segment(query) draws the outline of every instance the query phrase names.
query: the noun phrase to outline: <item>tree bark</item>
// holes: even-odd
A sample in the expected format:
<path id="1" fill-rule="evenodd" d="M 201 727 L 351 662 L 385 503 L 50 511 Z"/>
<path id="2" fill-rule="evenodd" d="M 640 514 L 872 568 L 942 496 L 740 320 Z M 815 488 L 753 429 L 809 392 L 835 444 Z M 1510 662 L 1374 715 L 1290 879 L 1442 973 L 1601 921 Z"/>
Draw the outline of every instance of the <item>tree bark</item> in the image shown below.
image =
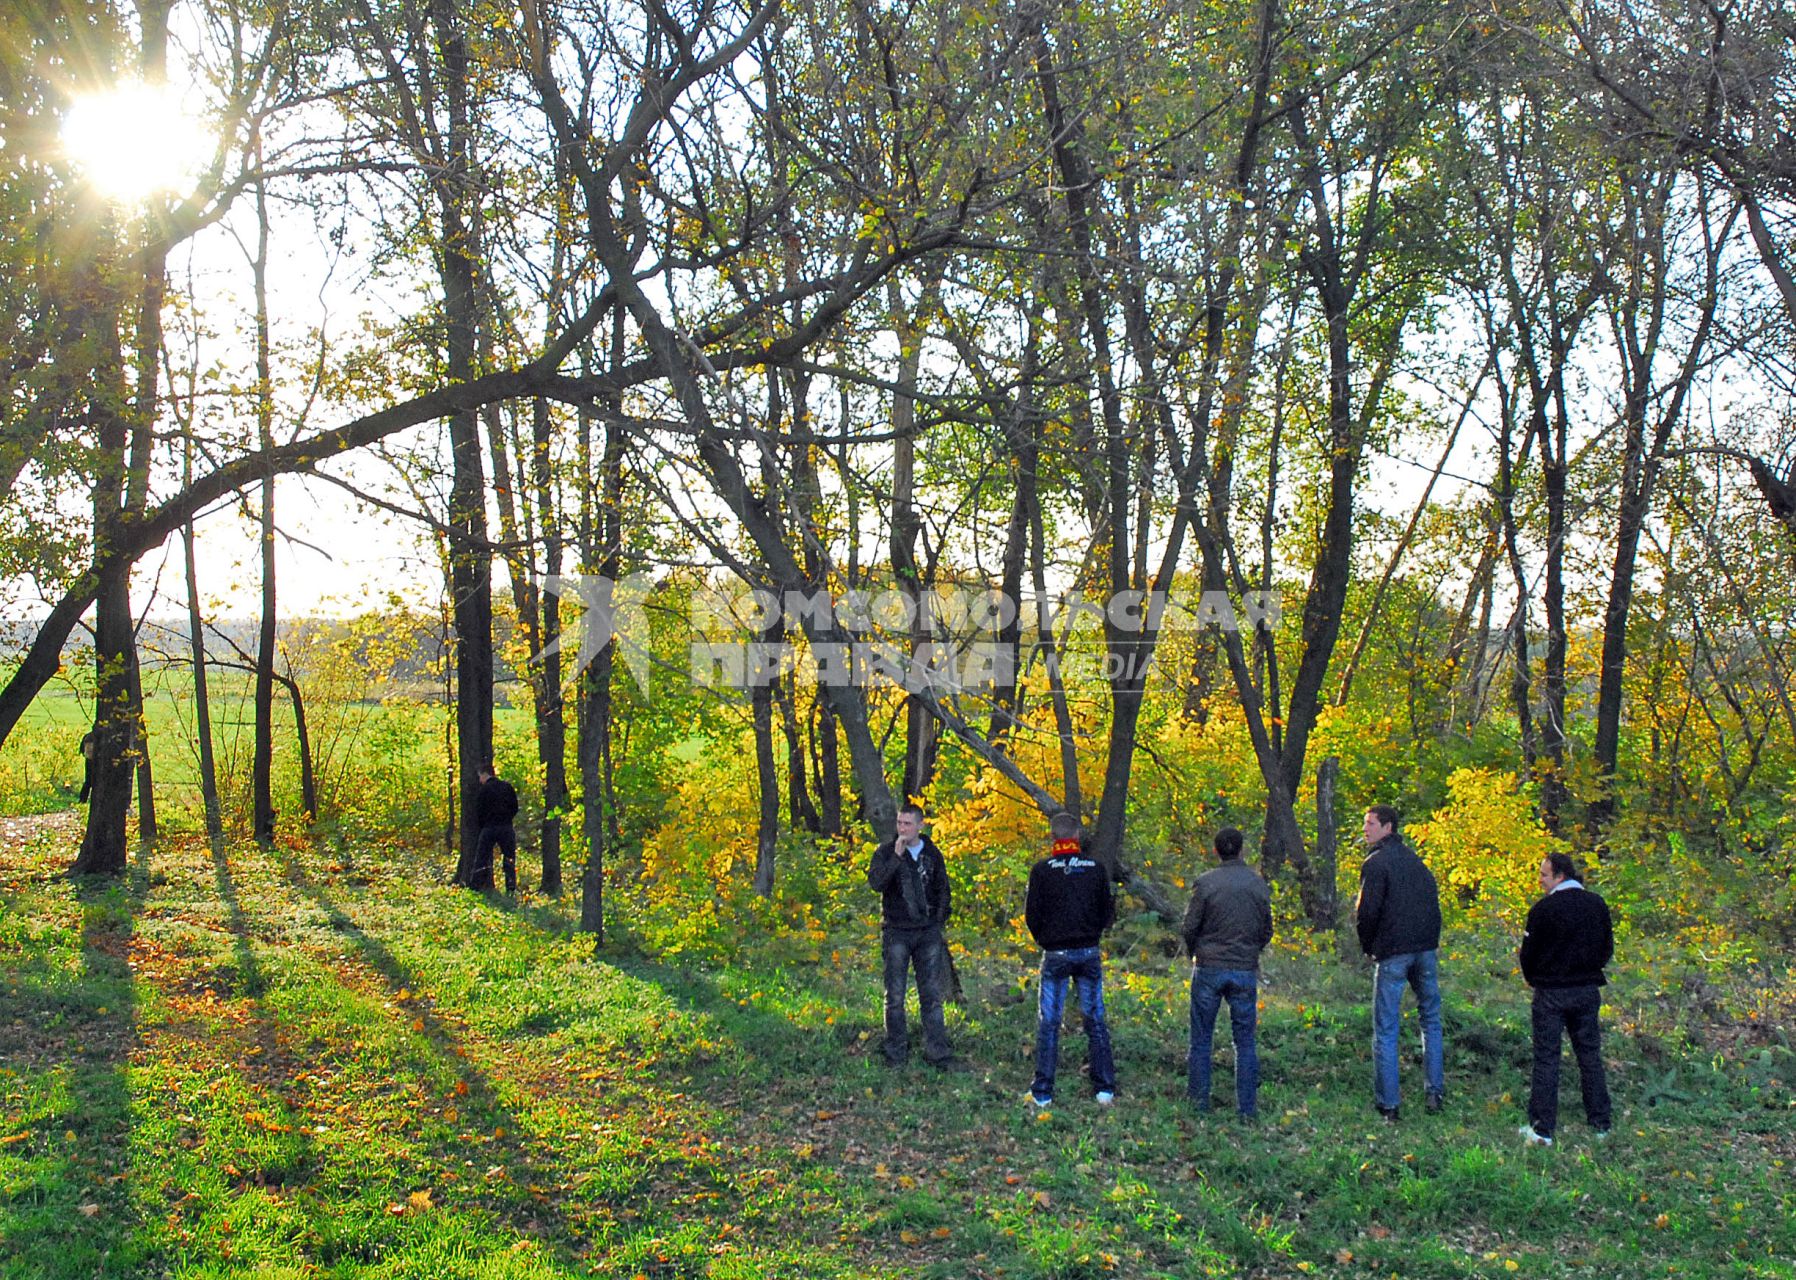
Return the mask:
<path id="1" fill-rule="evenodd" d="M 272 793 L 273 715 L 272 707 L 277 624 L 275 541 L 275 479 L 271 474 L 262 479 L 260 525 L 261 608 L 254 692 L 254 739 L 252 773 L 252 832 L 257 842 L 267 848 L 273 841 L 276 819 Z M 272 448 L 273 412 L 270 323 L 267 284 L 269 220 L 265 188 L 257 188 L 258 239 L 252 267 L 255 302 L 255 335 L 257 370 L 256 406 L 259 447 L 265 451 Z"/>
<path id="2" fill-rule="evenodd" d="M 477 412 L 469 407 L 448 417 L 453 477 L 449 502 L 449 572 L 456 639 L 455 659 L 457 752 L 460 763 L 460 838 L 456 883 L 472 884 L 479 770 L 492 756 L 494 659 L 484 475 Z M 445 374 L 451 381 L 466 382 L 478 375 L 477 250 L 468 213 L 473 153 L 469 65 L 465 33 L 455 0 L 429 0 L 429 12 L 447 113 L 441 170 L 433 176 L 434 194 L 439 207 L 438 261 L 445 320 Z"/>
<path id="3" fill-rule="evenodd" d="M 183 529 L 184 564 L 187 583 L 189 631 L 194 689 L 195 726 L 204 814 L 209 844 L 215 852 L 222 849 L 224 836 L 213 741 L 205 645 L 197 579 L 193 524 L 190 520 Z M 191 441 L 188 442 L 187 462 L 191 469 Z"/>

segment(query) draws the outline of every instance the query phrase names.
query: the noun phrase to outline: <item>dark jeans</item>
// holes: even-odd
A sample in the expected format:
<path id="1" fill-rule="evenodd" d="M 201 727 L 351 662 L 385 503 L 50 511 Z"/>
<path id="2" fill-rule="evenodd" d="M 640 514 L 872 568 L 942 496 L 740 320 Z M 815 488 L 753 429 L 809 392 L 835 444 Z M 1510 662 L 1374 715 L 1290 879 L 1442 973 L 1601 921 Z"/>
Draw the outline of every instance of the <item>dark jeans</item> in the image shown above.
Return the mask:
<path id="1" fill-rule="evenodd" d="M 1097 946 L 1070 950 L 1044 952 L 1041 968 L 1036 1064 L 1032 1093 L 1038 1099 L 1053 1099 L 1060 1033 L 1069 978 L 1076 984 L 1088 1042 L 1090 1076 L 1094 1092 L 1114 1092 L 1116 1085 L 1112 1049 L 1103 1000 L 1101 955 Z"/>
<path id="2" fill-rule="evenodd" d="M 883 1051 L 888 1061 L 896 1065 L 908 1059 L 909 1046 L 905 999 L 910 971 L 914 966 L 924 1040 L 923 1055 L 931 1063 L 947 1062 L 953 1055 L 946 1035 L 943 1002 L 948 979 L 948 952 L 941 927 L 916 930 L 887 928 L 882 932 L 885 1037 Z"/>
<path id="3" fill-rule="evenodd" d="M 470 887 L 479 890 L 492 890 L 494 886 L 494 856 L 495 845 L 502 853 L 506 892 L 514 895 L 516 891 L 516 838 L 514 828 L 508 824 L 503 826 L 490 826 L 481 828 L 476 841 L 474 862 Z"/>
<path id="4" fill-rule="evenodd" d="M 1232 1036 L 1236 1054 L 1235 1075 L 1237 1110 L 1243 1117 L 1257 1115 L 1258 1064 L 1256 1042 L 1257 1010 L 1257 974 L 1253 971 L 1199 967 L 1194 968 L 1191 982 L 1190 1041 L 1188 1060 L 1188 1096 L 1200 1109 L 1210 1109 L 1213 1027 L 1222 1002 L 1226 999 L 1230 1010 Z"/>
<path id="5" fill-rule="evenodd" d="M 1532 1010 L 1533 1064 L 1528 1112 L 1531 1126 L 1540 1134 L 1551 1137 L 1556 1127 L 1562 1032 L 1569 1037 L 1579 1069 L 1583 1105 L 1588 1122 L 1595 1130 L 1606 1131 L 1612 1123 L 1611 1104 L 1600 1047 L 1599 1013 L 1601 1002 L 1600 988 L 1592 986 L 1569 988 L 1541 988 L 1534 991 Z"/>

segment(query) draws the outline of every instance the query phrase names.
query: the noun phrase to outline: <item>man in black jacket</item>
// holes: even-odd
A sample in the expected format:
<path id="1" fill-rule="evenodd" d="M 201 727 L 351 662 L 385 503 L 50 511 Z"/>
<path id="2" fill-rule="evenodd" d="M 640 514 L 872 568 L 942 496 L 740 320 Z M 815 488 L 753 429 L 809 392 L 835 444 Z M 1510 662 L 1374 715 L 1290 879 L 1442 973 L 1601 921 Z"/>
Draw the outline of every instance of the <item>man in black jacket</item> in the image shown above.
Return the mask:
<path id="1" fill-rule="evenodd" d="M 1394 1123 L 1399 1117 L 1398 1059 L 1402 995 L 1406 985 L 1415 991 L 1423 1033 L 1427 1110 L 1440 1111 L 1444 1096 L 1444 1057 L 1437 955 L 1441 925 L 1438 889 L 1431 871 L 1396 833 L 1398 818 L 1394 807 L 1374 804 L 1364 815 L 1364 841 L 1370 852 L 1362 865 L 1356 912 L 1357 934 L 1363 951 L 1376 962 L 1373 1010 L 1375 1107 L 1381 1116 Z"/>
<path id="2" fill-rule="evenodd" d="M 1198 878 L 1183 922 L 1182 936 L 1193 961 L 1190 1000 L 1190 1035 L 1188 1061 L 1188 1098 L 1198 1111 L 1210 1111 L 1211 1060 L 1214 1022 L 1224 999 L 1229 1003 L 1235 1058 L 1237 1113 L 1250 1120 L 1257 1116 L 1257 973 L 1260 953 L 1273 937 L 1269 886 L 1261 876 L 1242 861 L 1243 835 L 1233 827 L 1219 830 L 1212 845 L 1221 864 Z"/>
<path id="3" fill-rule="evenodd" d="M 520 806 L 515 787 L 497 775 L 493 764 L 489 761 L 480 765 L 477 772 L 480 785 L 475 797 L 474 811 L 478 830 L 470 888 L 490 892 L 494 887 L 494 847 L 502 851 L 507 895 L 516 895 L 516 839 L 513 823 Z"/>
<path id="4" fill-rule="evenodd" d="M 1605 967 L 1613 956 L 1613 929 L 1605 900 L 1584 887 L 1568 854 L 1554 852 L 1542 860 L 1538 878 L 1545 895 L 1530 909 L 1519 953 L 1521 972 L 1533 991 L 1532 1012 L 1533 1063 L 1527 1124 L 1518 1131 L 1528 1144 L 1551 1146 L 1556 1125 L 1562 1030 L 1569 1038 L 1579 1067 L 1582 1098 L 1588 1122 L 1599 1137 L 1607 1135 L 1613 1118 L 1601 1052 L 1598 1018 Z"/>
<path id="5" fill-rule="evenodd" d="M 909 1045 L 905 1000 L 910 971 L 914 965 L 924 1039 L 923 1056 L 933 1065 L 944 1068 L 958 1066 L 946 1035 L 943 1005 L 950 967 L 943 928 L 951 914 L 951 890 L 942 854 L 922 832 L 924 812 L 916 803 L 901 806 L 896 819 L 897 838 L 876 848 L 867 873 L 868 884 L 883 895 L 884 1056 L 889 1065 L 901 1065 L 908 1059 Z"/>
<path id="6" fill-rule="evenodd" d="M 1084 853 L 1078 817 L 1061 810 L 1050 819 L 1051 853 L 1033 865 L 1026 894 L 1025 920 L 1042 953 L 1035 1074 L 1029 1095 L 1037 1108 L 1050 1107 L 1054 1096 L 1059 1040 L 1068 978 L 1076 983 L 1088 1041 L 1090 1079 L 1096 1100 L 1101 1106 L 1113 1103 L 1116 1083 L 1110 1036 L 1103 1001 L 1100 938 L 1114 920 L 1114 898 L 1107 868 Z"/>

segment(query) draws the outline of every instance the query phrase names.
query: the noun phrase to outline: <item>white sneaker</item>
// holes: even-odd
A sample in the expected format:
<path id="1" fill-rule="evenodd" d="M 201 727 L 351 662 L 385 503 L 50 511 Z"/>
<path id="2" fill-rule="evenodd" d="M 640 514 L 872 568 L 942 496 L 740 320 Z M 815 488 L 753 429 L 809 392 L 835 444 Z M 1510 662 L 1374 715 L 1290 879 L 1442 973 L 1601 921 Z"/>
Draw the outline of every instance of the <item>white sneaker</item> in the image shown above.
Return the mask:
<path id="1" fill-rule="evenodd" d="M 1517 1130 L 1518 1134 L 1527 1146 L 1539 1146 L 1552 1147 L 1555 1140 L 1549 1135 L 1542 1135 L 1534 1129 L 1531 1123 L 1526 1123 Z"/>
<path id="2" fill-rule="evenodd" d="M 1097 1104 L 1101 1106 L 1111 1106 L 1114 1102 L 1115 1096 L 1113 1092 L 1105 1090 L 1097 1092 L 1094 1099 Z"/>

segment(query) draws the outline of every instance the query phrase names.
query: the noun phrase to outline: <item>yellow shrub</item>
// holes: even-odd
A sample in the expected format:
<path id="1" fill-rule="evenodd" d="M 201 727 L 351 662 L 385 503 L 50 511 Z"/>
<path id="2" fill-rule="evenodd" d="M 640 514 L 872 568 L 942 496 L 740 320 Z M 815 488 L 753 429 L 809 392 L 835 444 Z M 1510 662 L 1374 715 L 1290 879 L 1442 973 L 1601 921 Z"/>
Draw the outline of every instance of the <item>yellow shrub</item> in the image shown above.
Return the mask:
<path id="1" fill-rule="evenodd" d="M 1418 849 L 1440 882 L 1444 910 L 1478 908 L 1493 911 L 1517 928 L 1528 907 L 1539 894 L 1537 875 L 1541 859 L 1550 852 L 1569 850 L 1569 845 L 1540 826 L 1532 801 L 1512 774 L 1495 769 L 1461 768 L 1449 775 L 1447 803 L 1411 831 Z"/>

